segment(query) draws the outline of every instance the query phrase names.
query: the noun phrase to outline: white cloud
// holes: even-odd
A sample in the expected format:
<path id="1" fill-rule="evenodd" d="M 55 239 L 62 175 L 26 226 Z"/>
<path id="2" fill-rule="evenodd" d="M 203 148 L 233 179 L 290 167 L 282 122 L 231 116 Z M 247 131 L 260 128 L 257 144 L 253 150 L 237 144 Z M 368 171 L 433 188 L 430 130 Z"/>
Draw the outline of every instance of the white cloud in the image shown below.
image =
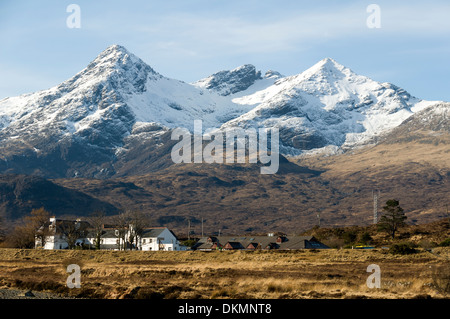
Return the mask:
<path id="1" fill-rule="evenodd" d="M 291 13 L 271 19 L 254 19 L 235 16 L 223 16 L 215 12 L 208 16 L 192 12 L 188 13 L 170 13 L 159 18 L 152 19 L 148 27 L 136 26 L 131 28 L 130 32 L 140 33 L 140 39 L 144 33 L 150 44 L 157 44 L 156 50 L 174 50 L 196 56 L 210 56 L 218 53 L 223 54 L 230 54 L 273 53 L 285 51 L 297 51 L 306 46 L 326 41 L 372 36 L 382 36 L 386 38 L 398 36 L 407 37 L 416 37 L 420 35 L 442 35 L 450 33 L 450 20 L 448 16 L 450 5 L 433 7 L 428 4 L 403 5 L 381 4 L 382 29 L 370 30 L 365 23 L 369 14 L 366 10 L 366 5 L 358 3 L 347 6 L 334 7 L 329 10 L 315 10 L 311 9 Z"/>

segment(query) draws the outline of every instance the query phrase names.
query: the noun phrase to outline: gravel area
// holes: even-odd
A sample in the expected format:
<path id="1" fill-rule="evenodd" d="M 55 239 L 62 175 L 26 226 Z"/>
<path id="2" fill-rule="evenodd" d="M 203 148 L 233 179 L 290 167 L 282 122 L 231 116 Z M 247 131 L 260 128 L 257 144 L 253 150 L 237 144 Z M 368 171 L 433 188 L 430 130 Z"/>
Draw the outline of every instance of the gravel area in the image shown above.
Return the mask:
<path id="1" fill-rule="evenodd" d="M 73 298 L 64 296 L 57 294 L 45 292 L 32 291 L 28 290 L 6 289 L 0 289 L 0 299 L 75 299 Z"/>

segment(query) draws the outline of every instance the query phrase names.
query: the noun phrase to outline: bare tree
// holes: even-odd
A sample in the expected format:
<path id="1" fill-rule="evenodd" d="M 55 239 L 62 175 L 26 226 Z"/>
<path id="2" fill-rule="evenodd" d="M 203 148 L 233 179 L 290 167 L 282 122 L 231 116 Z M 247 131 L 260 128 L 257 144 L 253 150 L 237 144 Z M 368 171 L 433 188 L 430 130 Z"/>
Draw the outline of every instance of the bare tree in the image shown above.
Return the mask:
<path id="1" fill-rule="evenodd" d="M 118 249 L 121 250 L 125 250 L 126 246 L 126 236 L 129 225 L 129 219 L 127 214 L 122 212 L 115 216 L 114 216 L 113 220 L 116 236 L 118 239 Z"/>
<path id="2" fill-rule="evenodd" d="M 30 215 L 23 218 L 19 221 L 15 223 L 15 227 L 8 235 L 6 239 L 8 246 L 19 248 L 35 248 L 36 241 L 42 247 L 46 244 L 47 238 L 51 235 L 51 231 L 48 226 L 50 215 L 43 207 L 38 209 L 33 209 Z"/>
<path id="3" fill-rule="evenodd" d="M 103 233 L 104 229 L 104 225 L 106 216 L 104 212 L 100 211 L 96 212 L 95 212 L 89 216 L 88 221 L 92 228 L 93 233 L 94 237 L 94 245 L 96 249 L 100 249 L 101 241 L 101 237 Z"/>
<path id="4" fill-rule="evenodd" d="M 36 241 L 40 243 L 41 247 L 44 247 L 47 240 L 48 236 L 50 236 L 52 231 L 48 228 L 49 223 L 50 213 L 42 207 L 41 208 L 32 210 L 30 216 L 27 216 L 24 218 L 25 222 L 28 226 L 30 232 L 33 232 L 34 237 Z"/>
<path id="5" fill-rule="evenodd" d="M 34 231 L 36 230 L 31 227 L 22 220 L 16 225 L 11 233 L 7 236 L 6 240 L 9 247 L 20 248 L 35 248 L 35 240 Z"/>
<path id="6" fill-rule="evenodd" d="M 78 220 L 76 221 L 61 221 L 57 226 L 64 238 L 68 244 L 68 248 L 71 249 L 75 248 L 76 243 L 77 239 L 86 237 L 88 229 L 88 224 Z"/>
<path id="7" fill-rule="evenodd" d="M 142 211 L 129 211 L 127 213 L 130 225 L 129 240 L 130 246 L 132 250 L 133 245 L 137 250 L 140 245 L 140 241 L 142 237 L 143 233 L 145 229 L 148 225 L 148 221 L 146 217 L 143 213 Z"/>

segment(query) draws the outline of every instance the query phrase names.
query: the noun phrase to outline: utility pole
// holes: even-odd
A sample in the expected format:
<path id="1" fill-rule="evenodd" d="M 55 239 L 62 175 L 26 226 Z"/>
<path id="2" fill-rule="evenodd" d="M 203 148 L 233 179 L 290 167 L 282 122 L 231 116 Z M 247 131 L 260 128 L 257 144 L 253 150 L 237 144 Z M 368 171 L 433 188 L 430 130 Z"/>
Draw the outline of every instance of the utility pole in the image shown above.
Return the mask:
<path id="1" fill-rule="evenodd" d="M 374 191 L 372 191 L 373 203 L 374 203 L 373 214 L 373 224 L 377 224 L 378 220 L 378 200 L 380 193 L 379 189 L 378 192 Z"/>
<path id="2" fill-rule="evenodd" d="M 317 214 L 318 222 L 318 226 L 320 229 L 321 224 L 320 213 Z"/>
<path id="3" fill-rule="evenodd" d="M 188 219 L 188 240 L 190 240 L 190 219 Z"/>

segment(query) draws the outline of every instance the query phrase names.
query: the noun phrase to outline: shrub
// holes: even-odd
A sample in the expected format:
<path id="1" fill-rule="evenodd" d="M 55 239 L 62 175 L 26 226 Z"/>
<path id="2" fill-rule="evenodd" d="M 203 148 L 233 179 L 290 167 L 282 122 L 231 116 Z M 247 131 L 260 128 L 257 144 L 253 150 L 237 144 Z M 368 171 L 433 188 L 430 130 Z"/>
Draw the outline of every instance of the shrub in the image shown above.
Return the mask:
<path id="1" fill-rule="evenodd" d="M 356 232 L 352 231 L 348 231 L 343 234 L 343 237 L 345 244 L 349 244 L 354 243 L 357 237 L 357 236 Z"/>
<path id="2" fill-rule="evenodd" d="M 448 238 L 446 239 L 439 244 L 439 246 L 443 247 L 447 247 L 450 246 L 450 238 Z"/>
<path id="3" fill-rule="evenodd" d="M 416 249 L 414 248 L 412 244 L 408 243 L 400 243 L 398 244 L 394 244 L 389 248 L 389 252 L 393 254 L 398 254 L 403 255 L 412 254 L 416 253 Z"/>
<path id="4" fill-rule="evenodd" d="M 189 247 L 191 247 L 197 243 L 197 240 L 193 239 L 189 239 L 191 240 L 185 240 L 180 243 L 183 245 Z"/>
<path id="5" fill-rule="evenodd" d="M 361 244 L 366 245 L 367 245 L 371 243 L 373 239 L 368 232 L 364 232 L 361 236 L 360 240 Z"/>
<path id="6" fill-rule="evenodd" d="M 331 238 L 321 241 L 326 245 L 331 248 L 342 248 L 340 247 L 344 246 L 344 240 L 336 237 L 331 237 Z"/>

